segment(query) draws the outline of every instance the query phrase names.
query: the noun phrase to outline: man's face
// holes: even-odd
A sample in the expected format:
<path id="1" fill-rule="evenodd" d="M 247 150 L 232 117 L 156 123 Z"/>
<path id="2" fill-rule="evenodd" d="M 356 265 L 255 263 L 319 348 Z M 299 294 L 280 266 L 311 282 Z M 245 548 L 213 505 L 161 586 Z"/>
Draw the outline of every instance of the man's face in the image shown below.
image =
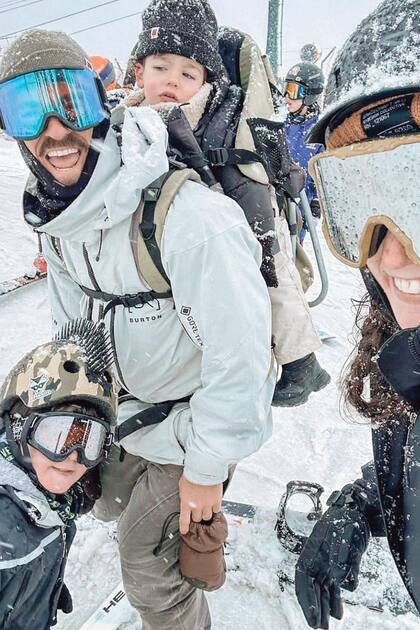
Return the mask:
<path id="1" fill-rule="evenodd" d="M 76 132 L 67 127 L 57 117 L 50 117 L 42 133 L 36 139 L 23 141 L 27 148 L 41 165 L 51 174 L 54 179 L 65 186 L 70 186 L 77 183 L 84 167 L 93 133 L 93 128 Z"/>
<path id="2" fill-rule="evenodd" d="M 29 452 L 32 466 L 39 482 L 48 491 L 57 494 L 62 494 L 68 491 L 85 473 L 87 469 L 84 465 L 77 462 L 77 454 L 74 450 L 63 462 L 55 462 L 50 460 L 39 451 L 30 445 L 28 445 Z"/>
<path id="3" fill-rule="evenodd" d="M 136 82 L 139 87 L 144 89 L 146 99 L 149 104 L 154 105 L 163 102 L 186 103 L 199 91 L 206 78 L 206 70 L 202 65 L 192 59 L 174 54 L 164 54 L 160 55 L 150 55 L 144 61 L 136 66 Z"/>
<path id="4" fill-rule="evenodd" d="M 388 232 L 374 256 L 370 257 L 367 262 L 367 266 L 387 296 L 394 315 L 401 328 L 415 327 L 420 325 L 420 266 L 416 265 L 407 257 L 404 248 L 396 237 L 392 233 Z"/>

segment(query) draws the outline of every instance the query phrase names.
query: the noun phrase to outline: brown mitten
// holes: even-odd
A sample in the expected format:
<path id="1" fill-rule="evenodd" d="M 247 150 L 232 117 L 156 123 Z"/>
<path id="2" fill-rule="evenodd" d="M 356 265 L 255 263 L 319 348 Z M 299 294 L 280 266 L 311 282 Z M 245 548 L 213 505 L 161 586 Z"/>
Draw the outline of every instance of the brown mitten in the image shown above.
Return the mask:
<path id="1" fill-rule="evenodd" d="M 226 519 L 222 512 L 213 515 L 212 521 L 197 523 L 191 521 L 189 532 L 181 536 L 179 553 L 180 569 L 181 575 L 196 587 L 208 591 L 217 590 L 225 583 L 226 567 L 224 559 L 224 546 L 228 533 L 228 527 Z"/>

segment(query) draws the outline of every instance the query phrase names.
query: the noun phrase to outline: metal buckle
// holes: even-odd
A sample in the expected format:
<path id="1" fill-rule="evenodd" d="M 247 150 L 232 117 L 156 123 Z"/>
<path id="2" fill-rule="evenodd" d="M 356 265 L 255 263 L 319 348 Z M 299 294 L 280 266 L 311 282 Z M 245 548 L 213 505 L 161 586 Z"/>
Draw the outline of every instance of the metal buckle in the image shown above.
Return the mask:
<path id="1" fill-rule="evenodd" d="M 137 305 L 138 304 L 144 304 L 144 299 L 142 295 L 140 294 L 135 294 L 131 295 L 127 294 L 128 295 L 120 296 L 120 300 L 121 304 L 126 308 L 129 308 Z"/>
<path id="2" fill-rule="evenodd" d="M 149 202 L 153 202 L 157 200 L 159 196 L 161 188 L 151 187 L 149 187 L 143 190 L 143 197 L 144 201 Z"/>

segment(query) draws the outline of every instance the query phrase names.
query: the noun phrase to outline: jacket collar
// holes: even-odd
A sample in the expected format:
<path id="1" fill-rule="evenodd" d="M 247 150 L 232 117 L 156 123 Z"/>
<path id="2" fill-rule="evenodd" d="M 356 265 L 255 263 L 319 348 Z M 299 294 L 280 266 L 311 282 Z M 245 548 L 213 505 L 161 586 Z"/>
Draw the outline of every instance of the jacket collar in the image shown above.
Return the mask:
<path id="1" fill-rule="evenodd" d="M 38 526 L 48 528 L 60 526 L 63 527 L 64 525 L 57 512 L 52 510 L 46 498 L 43 494 L 32 482 L 27 473 L 20 469 L 20 468 L 0 457 L 0 472 L 1 486 L 7 486 L 11 489 L 8 493 L 20 506 Z"/>

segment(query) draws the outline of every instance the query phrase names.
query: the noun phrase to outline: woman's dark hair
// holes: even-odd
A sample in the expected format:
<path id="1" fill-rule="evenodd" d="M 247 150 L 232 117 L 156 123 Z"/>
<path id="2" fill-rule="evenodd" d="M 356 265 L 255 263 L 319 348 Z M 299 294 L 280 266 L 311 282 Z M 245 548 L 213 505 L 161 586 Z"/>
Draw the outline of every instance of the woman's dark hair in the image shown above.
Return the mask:
<path id="1" fill-rule="evenodd" d="M 362 300 L 355 302 L 357 309 L 355 324 L 355 331 L 358 337 L 354 353 L 350 358 L 342 380 L 343 402 L 347 415 L 351 415 L 350 406 L 373 423 L 388 423 L 397 419 L 401 421 L 409 421 L 414 410 L 403 398 L 392 389 L 382 376 L 377 365 L 377 355 L 384 342 L 399 329 L 398 324 L 378 306 L 368 293 Z"/>

